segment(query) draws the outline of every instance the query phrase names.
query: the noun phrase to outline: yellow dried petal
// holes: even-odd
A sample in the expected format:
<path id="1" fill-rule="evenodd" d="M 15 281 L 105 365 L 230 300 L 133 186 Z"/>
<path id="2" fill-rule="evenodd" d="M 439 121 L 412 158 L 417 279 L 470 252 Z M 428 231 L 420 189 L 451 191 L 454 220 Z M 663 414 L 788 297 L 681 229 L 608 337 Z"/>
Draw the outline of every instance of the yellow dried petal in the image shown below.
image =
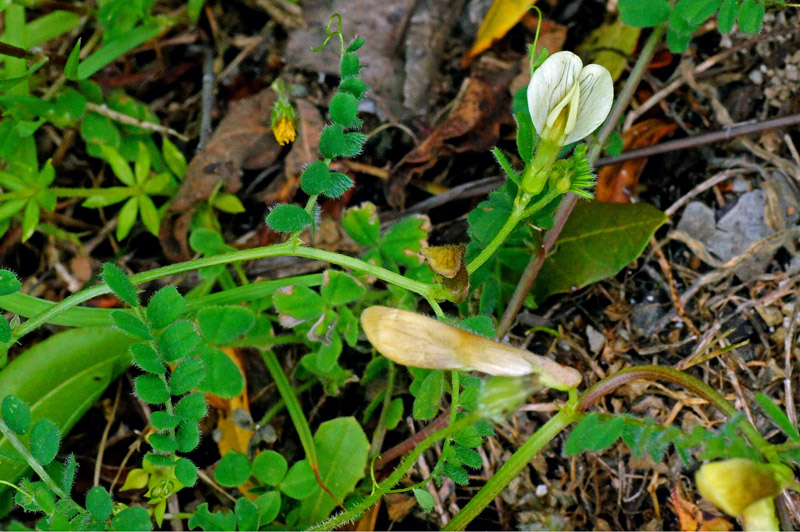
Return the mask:
<path id="1" fill-rule="evenodd" d="M 745 458 L 736 458 L 703 464 L 695 475 L 698 491 L 702 496 L 728 515 L 736 517 L 751 505 L 764 498 L 772 498 L 778 495 L 783 488 L 783 482 L 776 473 L 775 466 L 759 463 Z"/>
<path id="2" fill-rule="evenodd" d="M 277 141 L 281 145 L 285 145 L 295 140 L 296 136 L 296 132 L 292 120 L 287 117 L 280 117 L 273 128 L 273 133 Z"/>
<path id="3" fill-rule="evenodd" d="M 576 370 L 524 350 L 493 341 L 414 312 L 380 306 L 366 308 L 361 316 L 361 324 L 370 342 L 383 355 L 399 364 L 428 369 L 478 371 L 497 376 L 520 376 L 538 374 L 541 385 L 561 390 L 574 389 L 582 380 L 581 374 Z"/>

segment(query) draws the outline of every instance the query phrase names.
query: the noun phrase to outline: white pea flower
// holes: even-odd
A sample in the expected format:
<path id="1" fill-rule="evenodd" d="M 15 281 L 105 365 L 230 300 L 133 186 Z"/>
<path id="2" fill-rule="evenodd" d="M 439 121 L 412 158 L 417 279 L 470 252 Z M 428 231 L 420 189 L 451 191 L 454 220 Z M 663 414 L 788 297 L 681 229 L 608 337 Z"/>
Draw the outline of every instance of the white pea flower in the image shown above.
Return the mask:
<path id="1" fill-rule="evenodd" d="M 591 64 L 584 67 L 580 58 L 571 52 L 563 51 L 551 55 L 533 74 L 527 90 L 528 105 L 534 126 L 539 136 L 561 145 L 573 143 L 589 135 L 604 121 L 610 110 L 613 98 L 613 84 L 611 76 L 606 68 L 596 64 Z"/>

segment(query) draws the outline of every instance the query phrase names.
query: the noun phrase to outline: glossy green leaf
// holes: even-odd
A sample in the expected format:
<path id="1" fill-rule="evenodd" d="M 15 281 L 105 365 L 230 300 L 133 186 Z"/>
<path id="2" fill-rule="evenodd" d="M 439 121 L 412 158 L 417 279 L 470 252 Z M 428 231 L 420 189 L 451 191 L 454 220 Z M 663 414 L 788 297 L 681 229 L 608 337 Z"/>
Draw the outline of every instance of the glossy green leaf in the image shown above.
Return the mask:
<path id="1" fill-rule="evenodd" d="M 307 460 L 302 460 L 295 463 L 289 470 L 279 486 L 281 492 L 294 499 L 302 500 L 310 496 L 318 486 L 313 472 Z"/>
<path id="2" fill-rule="evenodd" d="M 739 6 L 738 21 L 739 28 L 742 33 L 749 34 L 754 34 L 758 33 L 762 25 L 765 12 L 765 5 L 757 0 L 743 0 Z"/>
<path id="3" fill-rule="evenodd" d="M 229 342 L 246 333 L 255 323 L 255 315 L 250 309 L 240 306 L 215 306 L 202 309 L 197 316 L 198 322 L 204 338 L 212 344 L 223 344 Z"/>
<path id="4" fill-rule="evenodd" d="M 203 363 L 200 359 L 192 358 L 179 363 L 177 367 L 173 370 L 169 380 L 169 387 L 171 395 L 182 395 L 194 389 L 201 383 L 205 376 L 205 369 Z"/>
<path id="5" fill-rule="evenodd" d="M 351 238 L 359 244 L 364 246 L 373 247 L 378 245 L 380 236 L 380 223 L 376 213 L 376 208 L 374 204 L 367 202 L 359 206 L 351 208 L 346 211 L 342 219 L 342 225 L 344 229 Z"/>
<path id="6" fill-rule="evenodd" d="M 359 299 L 366 293 L 366 287 L 348 274 L 329 269 L 325 274 L 320 292 L 322 297 L 329 306 L 336 306 L 346 304 Z"/>
<path id="7" fill-rule="evenodd" d="M 121 511 L 112 518 L 111 525 L 111 530 L 116 531 L 123 531 L 146 532 L 152 530 L 152 524 L 146 509 L 140 506 L 132 506 Z"/>
<path id="8" fill-rule="evenodd" d="M 251 473 L 251 466 L 247 456 L 236 451 L 229 450 L 222 458 L 216 468 L 215 473 L 215 480 L 221 485 L 227 487 L 236 487 L 247 481 Z"/>
<path id="9" fill-rule="evenodd" d="M 151 340 L 153 337 L 147 324 L 138 318 L 133 314 L 129 312 L 118 310 L 111 312 L 111 316 L 114 326 L 122 331 L 144 340 Z"/>
<path id="10" fill-rule="evenodd" d="M 187 487 L 191 487 L 195 485 L 198 477 L 196 466 L 188 459 L 182 457 L 178 459 L 175 468 L 175 473 L 176 477 L 181 484 Z"/>
<path id="11" fill-rule="evenodd" d="M 4 421 L 11 430 L 18 435 L 22 435 L 26 433 L 30 427 L 31 423 L 31 412 L 29 406 L 19 398 L 12 395 L 7 395 L 3 400 L 0 410 Z"/>
<path id="12" fill-rule="evenodd" d="M 79 64 L 77 75 L 78 79 L 85 80 L 101 69 L 118 58 L 149 40 L 159 35 L 162 31 L 162 25 L 156 22 L 152 22 L 147 24 L 140 26 L 105 44 L 98 50 L 90 55 L 83 61 Z"/>
<path id="13" fill-rule="evenodd" d="M 180 317 L 186 311 L 187 303 L 174 286 L 166 286 L 155 293 L 149 302 L 146 312 L 147 318 L 155 329 L 161 329 L 168 326 Z"/>
<path id="14" fill-rule="evenodd" d="M 53 421 L 47 418 L 41 418 L 36 422 L 31 431 L 30 437 L 31 453 L 38 462 L 43 465 L 48 465 L 55 457 L 59 448 L 61 437 L 58 427 Z"/>
<path id="15" fill-rule="evenodd" d="M 338 500 L 343 500 L 355 487 L 358 481 L 364 478 L 369 450 L 369 443 L 363 430 L 354 417 L 342 417 L 325 422 L 320 425 L 314 437 L 319 463 L 319 474 L 322 482 Z M 317 485 L 312 494 L 301 502 L 301 523 L 315 523 L 328 517 L 330 513 L 336 506 L 336 502 Z"/>
<path id="16" fill-rule="evenodd" d="M 413 215 L 401 220 L 386 232 L 381 239 L 379 248 L 382 255 L 396 263 L 410 267 L 419 266 L 424 261 L 418 251 L 426 244 L 430 223 L 427 217 L 422 215 Z"/>
<path id="17" fill-rule="evenodd" d="M 577 289 L 614 275 L 639 256 L 656 230 L 667 220 L 666 215 L 654 207 L 645 203 L 617 204 L 579 201 L 567 222 L 554 248 L 555 252 L 547 258 L 534 285 L 532 293 L 537 304 L 541 304 L 548 296 Z"/>
<path id="18" fill-rule="evenodd" d="M 254 502 L 258 508 L 259 514 L 259 520 L 261 524 L 267 524 L 273 522 L 280 512 L 281 502 L 281 494 L 277 491 L 270 491 L 258 496 Z"/>
<path id="19" fill-rule="evenodd" d="M 166 374 L 166 368 L 162 362 L 160 357 L 156 351 L 147 343 L 139 343 L 132 346 L 130 350 L 133 358 L 133 362 L 143 370 L 149 373 L 160 375 Z"/>
<path id="20" fill-rule="evenodd" d="M 669 16 L 671 9 L 669 2 L 666 0 L 620 0 L 618 5 L 622 21 L 626 24 L 636 27 L 653 27 L 665 21 Z"/>
<path id="21" fill-rule="evenodd" d="M 244 497 L 240 497 L 236 502 L 234 511 L 237 521 L 238 530 L 242 531 L 259 529 L 259 522 L 260 512 L 255 503 Z"/>
<path id="22" fill-rule="evenodd" d="M 311 289 L 304 286 L 289 286 L 278 291 L 273 297 L 273 302 L 277 311 L 300 320 L 306 320 L 315 318 L 321 315 L 324 310 L 324 302 L 321 296 Z"/>
<path id="23" fill-rule="evenodd" d="M 14 272 L 6 269 L 0 269 L 0 296 L 3 296 L 15 293 L 21 289 L 21 283 Z"/>
<path id="24" fill-rule="evenodd" d="M 117 240 L 122 240 L 129 235 L 136 221 L 139 205 L 137 197 L 132 197 L 127 200 L 119 211 L 116 233 Z"/>
<path id="25" fill-rule="evenodd" d="M 767 395 L 759 392 L 754 395 L 757 401 L 762 408 L 779 428 L 794 441 L 800 441 L 800 435 L 795 427 L 781 408 L 776 405 L 772 401 Z"/>
<path id="26" fill-rule="evenodd" d="M 241 372 L 234 362 L 224 353 L 217 349 L 205 349 L 202 354 L 202 359 L 205 366 L 205 370 L 206 376 L 199 388 L 205 392 L 215 394 L 223 398 L 231 398 L 237 396 L 244 389 L 244 378 Z"/>
<path id="27" fill-rule="evenodd" d="M 284 204 L 279 204 L 272 209 L 266 219 L 266 222 L 274 231 L 291 233 L 303 229 L 312 223 L 312 219 L 308 212 L 296 205 Z"/>
<path id="28" fill-rule="evenodd" d="M 70 330 L 56 334 L 25 351 L 0 372 L 0 397 L 15 395 L 30 405 L 33 420 L 45 417 L 52 419 L 64 434 L 77 422 L 111 382 L 128 367 L 130 360 L 128 349 L 133 341 L 129 335 L 106 328 L 83 328 Z M 2 460 L 0 464 L 0 478 L 13 482 L 23 474 L 28 465 Z M 4 438 L 0 438 L 0 451 L 12 452 L 10 443 Z M 0 492 L 7 490 L 6 486 L 0 486 Z"/>
<path id="29" fill-rule="evenodd" d="M 288 469 L 288 465 L 284 457 L 275 451 L 268 450 L 260 453 L 253 461 L 252 467 L 253 473 L 258 480 L 263 483 L 270 486 L 277 486 L 285 476 Z"/>
<path id="30" fill-rule="evenodd" d="M 189 528 L 194 529 L 198 527 L 207 531 L 231 531 L 236 530 L 237 520 L 233 512 L 216 512 L 212 513 L 208 508 L 208 503 L 202 503 L 195 511 L 189 520 Z"/>
<path id="31" fill-rule="evenodd" d="M 111 497 L 106 489 L 101 486 L 95 486 L 86 494 L 86 508 L 95 520 L 103 522 L 111 515 L 113 504 Z"/>
<path id="32" fill-rule="evenodd" d="M 200 337 L 197 333 L 192 322 L 184 320 L 171 323 L 161 334 L 158 340 L 158 350 L 167 362 L 173 362 L 190 355 L 194 353 L 201 341 Z"/>
<path id="33" fill-rule="evenodd" d="M 180 179 L 184 178 L 187 168 L 187 163 L 183 154 L 168 138 L 164 137 L 162 140 L 162 155 L 167 166 L 174 175 Z"/>
<path id="34" fill-rule="evenodd" d="M 419 506 L 426 512 L 430 512 L 433 508 L 435 504 L 435 500 L 433 496 L 425 489 L 414 489 L 413 492 Z"/>

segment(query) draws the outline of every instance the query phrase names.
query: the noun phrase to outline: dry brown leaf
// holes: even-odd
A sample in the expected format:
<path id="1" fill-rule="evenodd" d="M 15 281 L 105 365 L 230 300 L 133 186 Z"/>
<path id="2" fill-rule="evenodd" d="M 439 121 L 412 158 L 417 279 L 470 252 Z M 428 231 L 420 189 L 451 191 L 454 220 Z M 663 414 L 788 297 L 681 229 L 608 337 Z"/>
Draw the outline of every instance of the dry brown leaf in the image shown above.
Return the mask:
<path id="1" fill-rule="evenodd" d="M 387 195 L 390 204 L 396 207 L 402 207 L 405 199 L 405 188 L 411 179 L 419 176 L 435 165 L 439 159 L 458 153 L 474 151 L 482 152 L 491 149 L 497 142 L 501 125 L 513 123 L 509 112 L 510 96 L 506 86 L 515 74 L 516 67 L 498 75 L 494 81 L 490 83 L 474 77 L 470 79 L 466 90 L 457 106 L 443 123 L 436 127 L 429 137 L 403 158 L 391 171 L 387 186 Z"/>
<path id="2" fill-rule="evenodd" d="M 681 530 L 687 531 L 710 532 L 726 532 L 733 529 L 733 525 L 723 517 L 702 511 L 697 505 L 687 500 L 683 494 L 681 487 L 676 484 L 671 490 L 670 505 L 677 515 L 679 520 Z"/>
<path id="3" fill-rule="evenodd" d="M 648 160 L 647 158 L 640 158 L 604 167 L 599 170 L 595 194 L 598 201 L 613 203 L 630 203 L 639 181 L 640 176 Z M 634 125 L 622 134 L 624 151 L 651 146 L 656 144 L 664 137 L 677 130 L 677 125 L 673 122 L 661 119 L 647 119 Z"/>
<path id="4" fill-rule="evenodd" d="M 167 257 L 174 262 L 191 259 L 187 238 L 193 210 L 203 201 L 209 198 L 221 181 L 226 192 L 235 193 L 241 186 L 239 178 L 241 169 L 263 168 L 275 162 L 282 149 L 272 134 L 270 113 L 276 94 L 270 89 L 264 89 L 256 95 L 231 103 L 228 113 L 218 126 L 207 147 L 190 161 L 184 181 L 169 207 L 172 217 L 166 217 L 162 222 L 159 237 Z"/>

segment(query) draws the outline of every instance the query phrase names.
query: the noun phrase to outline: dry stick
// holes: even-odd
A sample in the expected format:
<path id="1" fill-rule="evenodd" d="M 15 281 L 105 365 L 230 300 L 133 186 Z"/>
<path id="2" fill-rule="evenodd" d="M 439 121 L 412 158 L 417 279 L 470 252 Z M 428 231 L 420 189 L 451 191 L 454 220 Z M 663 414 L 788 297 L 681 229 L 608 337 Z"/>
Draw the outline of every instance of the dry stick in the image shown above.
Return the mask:
<path id="1" fill-rule="evenodd" d="M 115 419 L 117 408 L 120 400 L 122 380 L 119 379 L 116 393 L 113 405 L 111 411 L 107 416 L 107 421 L 101 437 L 95 468 L 93 480 L 93 486 L 98 486 L 101 472 L 105 449 L 108 439 L 108 435 L 111 427 Z"/>
<path id="2" fill-rule="evenodd" d="M 791 379 L 793 367 L 791 360 L 792 350 L 795 332 L 795 328 L 798 316 L 798 307 L 800 304 L 800 297 L 795 297 L 791 319 L 785 338 L 785 369 L 784 388 L 787 416 L 795 429 L 797 428 L 797 416 L 793 397 L 793 393 Z"/>
<path id="3" fill-rule="evenodd" d="M 629 129 L 634 121 L 660 102 L 665 98 L 684 84 L 686 80 L 682 75 L 654 94 L 646 101 L 634 110 L 629 113 L 623 126 L 623 131 Z M 691 75 L 695 76 L 707 70 L 722 60 L 739 51 L 747 48 L 762 39 L 764 36 L 759 37 L 740 44 L 725 51 L 710 57 L 698 65 L 692 70 Z"/>
<path id="4" fill-rule="evenodd" d="M 173 129 L 157 124 L 145 121 L 126 114 L 110 109 L 106 104 L 98 105 L 87 101 L 86 107 L 87 111 L 91 111 L 106 117 L 114 121 L 129 125 L 135 126 L 165 135 L 171 135 L 188 142 L 189 138 Z"/>
<path id="5" fill-rule="evenodd" d="M 208 46 L 204 46 L 204 63 L 202 81 L 201 116 L 201 122 L 198 146 L 196 152 L 202 151 L 207 145 L 212 132 L 212 120 L 211 116 L 214 100 L 214 86 L 215 82 L 214 67 L 214 59 L 213 50 Z"/>
<path id="6" fill-rule="evenodd" d="M 651 236 L 650 243 L 656 255 L 662 271 L 666 279 L 669 290 L 670 297 L 677 312 L 680 318 L 690 331 L 695 338 L 700 338 L 702 335 L 698 329 L 688 316 L 683 305 L 680 300 L 675 287 L 675 283 L 670 264 L 665 255 L 661 246 L 655 238 Z"/>
<path id="7" fill-rule="evenodd" d="M 545 234 L 543 245 L 535 251 L 524 271 L 507 306 L 497 330 L 497 337 L 502 338 L 510 328 L 550 250 L 555 243 L 579 197 L 569 192 L 559 206 L 554 218 L 554 226 Z M 662 25 L 654 28 L 643 48 L 637 61 L 616 102 L 598 134 L 595 142 L 589 150 L 588 158 L 591 164 L 597 160 L 603 146 L 620 119 L 654 54 L 666 28 Z"/>
<path id="8" fill-rule="evenodd" d="M 597 159 L 595 166 L 605 166 L 635 159 L 648 157 L 659 154 L 707 145 L 724 140 L 772 129 L 790 126 L 800 123 L 800 113 L 761 122 L 751 122 L 735 124 L 722 130 L 665 142 L 657 145 L 628 151 L 614 157 L 606 157 Z"/>

